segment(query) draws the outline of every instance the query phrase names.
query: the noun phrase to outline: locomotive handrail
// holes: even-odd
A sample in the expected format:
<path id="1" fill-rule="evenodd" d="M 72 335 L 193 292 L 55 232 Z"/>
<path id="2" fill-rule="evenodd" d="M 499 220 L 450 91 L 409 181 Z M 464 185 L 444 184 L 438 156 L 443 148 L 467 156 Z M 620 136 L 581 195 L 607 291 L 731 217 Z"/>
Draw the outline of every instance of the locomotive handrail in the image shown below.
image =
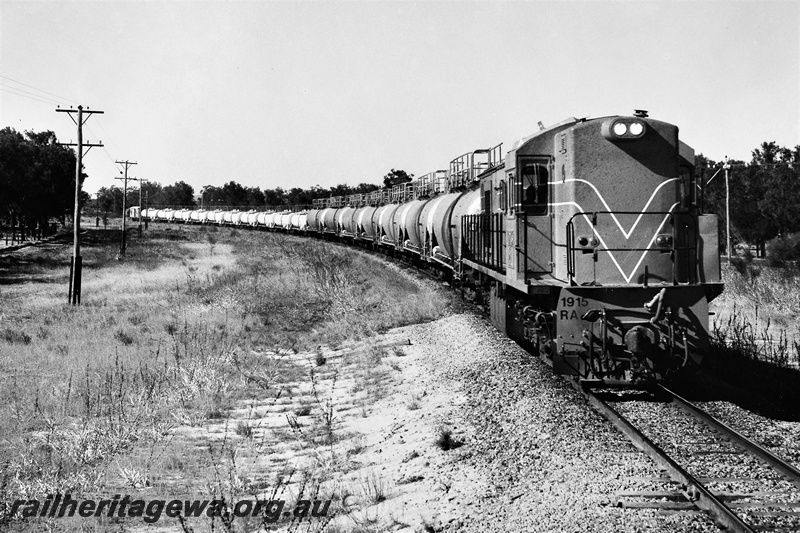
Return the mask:
<path id="1" fill-rule="evenodd" d="M 463 257 L 476 263 L 501 273 L 505 273 L 504 249 L 505 242 L 504 218 L 502 213 L 481 213 L 483 214 L 464 215 L 461 220 L 461 235 L 464 250 Z"/>
<path id="2" fill-rule="evenodd" d="M 695 269 L 691 268 L 692 253 L 686 253 L 686 283 L 693 284 L 697 282 L 696 270 L 700 263 L 698 256 L 699 223 L 697 217 L 689 213 L 677 213 L 673 211 L 594 211 L 574 213 L 566 222 L 567 273 L 570 283 L 575 285 L 575 252 L 579 249 L 584 253 L 593 253 L 596 257 L 598 252 L 633 251 L 647 252 L 652 251 L 663 253 L 669 252 L 672 260 L 672 281 L 675 286 L 679 284 L 677 271 L 676 252 L 694 252 Z M 590 216 L 593 230 L 597 225 L 598 215 L 612 215 L 617 223 L 616 215 L 654 215 L 669 216 L 671 226 L 675 228 L 676 218 L 690 218 L 693 222 L 694 228 L 694 243 L 688 243 L 684 246 L 677 246 L 677 240 L 673 236 L 668 249 L 658 245 L 651 246 L 654 241 L 647 247 L 616 247 L 600 246 L 599 242 L 592 246 L 580 247 L 575 246 L 575 231 L 573 222 L 574 218 Z M 647 278 L 643 283 L 647 284 Z"/>
<path id="3" fill-rule="evenodd" d="M 567 275 L 571 285 L 575 285 L 574 278 L 575 273 L 574 266 L 575 259 L 574 256 L 574 250 L 572 245 L 574 241 L 574 227 L 571 218 L 566 225 L 566 239 L 567 251 L 566 255 L 567 263 Z M 526 251 L 527 249 L 527 231 L 525 231 L 526 237 Z"/>

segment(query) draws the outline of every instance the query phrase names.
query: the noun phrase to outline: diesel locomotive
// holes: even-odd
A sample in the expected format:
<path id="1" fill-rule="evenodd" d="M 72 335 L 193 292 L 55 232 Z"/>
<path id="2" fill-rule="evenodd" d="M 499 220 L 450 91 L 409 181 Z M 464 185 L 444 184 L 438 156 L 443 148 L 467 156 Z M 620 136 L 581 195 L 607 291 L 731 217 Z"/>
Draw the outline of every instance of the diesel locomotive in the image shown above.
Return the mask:
<path id="1" fill-rule="evenodd" d="M 380 249 L 437 272 L 487 306 L 494 326 L 548 362 L 556 373 L 575 376 L 579 380 L 629 383 L 662 379 L 671 373 L 698 363 L 709 340 L 709 302 L 722 292 L 716 215 L 702 213 L 694 169 L 694 150 L 679 140 L 678 127 L 649 117 L 638 109 L 633 116 L 613 116 L 591 119 L 569 119 L 520 140 L 504 155 L 501 145 L 472 151 L 453 159 L 446 170 L 435 171 L 413 181 L 371 193 L 315 200 L 311 210 L 263 212 L 147 209 L 140 213 L 147 219 L 242 225 L 298 232 Z"/>

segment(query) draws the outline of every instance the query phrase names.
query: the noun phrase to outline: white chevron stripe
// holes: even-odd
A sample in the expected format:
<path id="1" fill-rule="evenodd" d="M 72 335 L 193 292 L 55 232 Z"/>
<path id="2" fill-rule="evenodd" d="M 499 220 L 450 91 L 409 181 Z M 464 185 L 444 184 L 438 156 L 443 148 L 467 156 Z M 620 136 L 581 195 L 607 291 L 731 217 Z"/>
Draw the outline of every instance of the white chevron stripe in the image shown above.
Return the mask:
<path id="1" fill-rule="evenodd" d="M 580 182 L 588 184 L 594 191 L 619 228 L 627 240 L 635 229 L 641 219 L 654 199 L 659 190 L 667 184 L 673 181 L 676 181 L 680 178 L 672 178 L 660 183 L 653 192 L 639 215 L 633 224 L 627 232 L 625 231 L 614 213 L 598 189 L 589 181 L 582 179 L 569 179 L 562 181 L 549 182 L 549 184 L 555 185 L 562 184 L 569 182 Z M 576 205 L 581 211 L 583 213 L 583 209 Z M 549 204 L 553 205 L 557 204 Z"/>

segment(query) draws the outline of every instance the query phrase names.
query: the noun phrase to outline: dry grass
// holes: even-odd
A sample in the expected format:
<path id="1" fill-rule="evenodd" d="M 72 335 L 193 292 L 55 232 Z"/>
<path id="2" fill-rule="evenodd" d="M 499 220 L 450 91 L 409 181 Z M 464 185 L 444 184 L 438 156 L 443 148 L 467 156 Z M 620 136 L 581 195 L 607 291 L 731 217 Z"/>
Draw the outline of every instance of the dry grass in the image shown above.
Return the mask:
<path id="1" fill-rule="evenodd" d="M 367 254 L 290 236 L 180 226 L 176 229 L 150 230 L 145 241 L 130 240 L 127 259 L 116 262 L 116 243 L 98 243 L 84 248 L 83 306 L 66 306 L 67 250 L 28 253 L 29 269 L 17 273 L 32 281 L 1 286 L 4 305 L 0 322 L 0 397 L 0 502 L 44 496 L 49 493 L 98 494 L 145 491 L 149 499 L 158 495 L 199 497 L 198 491 L 228 498 L 280 489 L 287 501 L 318 493 L 327 476 L 344 465 L 336 448 L 345 436 L 337 434 L 338 407 L 332 399 L 345 386 L 337 385 L 338 373 L 349 367 L 368 395 L 364 399 L 380 397 L 388 368 L 382 363 L 387 351 L 378 347 L 339 364 L 318 348 L 369 337 L 394 326 L 438 318 L 448 308 L 449 296 L 433 294 L 421 299 L 419 286 Z M 258 460 L 273 444 L 281 442 L 307 454 L 315 469 L 284 463 L 284 474 L 266 480 L 253 473 Z M 270 428 L 258 421 L 263 412 L 281 408 L 286 412 L 284 425 Z M 82 524 L 63 521 L 59 527 L 78 530 Z M 10 524 L 0 504 L 0 528 Z M 231 530 L 243 531 L 254 525 L 242 522 Z M 300 350 L 315 355 L 298 357 Z"/>
<path id="2" fill-rule="evenodd" d="M 725 349 L 745 358 L 768 363 L 787 368 L 797 368 L 800 363 L 800 272 L 788 269 L 756 266 L 749 262 L 724 268 L 723 273 L 725 292 L 711 304 L 716 314 L 712 322 L 712 342 L 717 349 Z"/>

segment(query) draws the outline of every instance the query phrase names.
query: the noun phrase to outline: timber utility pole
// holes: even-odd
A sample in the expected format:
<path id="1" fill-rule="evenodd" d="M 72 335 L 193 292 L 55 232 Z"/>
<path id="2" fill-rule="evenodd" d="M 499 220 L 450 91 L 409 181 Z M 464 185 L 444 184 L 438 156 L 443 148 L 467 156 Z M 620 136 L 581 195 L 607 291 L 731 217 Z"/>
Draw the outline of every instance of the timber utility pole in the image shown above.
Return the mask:
<path id="1" fill-rule="evenodd" d="M 117 177 L 116 179 L 124 181 L 123 196 L 122 219 L 122 229 L 120 249 L 120 257 L 124 257 L 126 250 L 126 210 L 127 188 L 127 183 L 129 179 L 132 181 L 139 181 L 135 178 L 128 178 L 128 167 L 138 164 L 136 162 L 132 162 L 125 160 L 127 161 L 114 161 L 118 164 L 124 164 L 124 177 L 122 178 Z"/>
<path id="2" fill-rule="evenodd" d="M 63 109 L 57 108 L 56 112 L 68 112 L 70 117 L 77 126 L 78 143 L 59 143 L 60 145 L 77 147 L 76 152 L 75 198 L 73 227 L 74 233 L 73 252 L 71 260 L 68 302 L 73 305 L 79 305 L 81 297 L 81 282 L 82 262 L 80 254 L 80 197 L 81 185 L 83 149 L 87 147 L 87 152 L 94 146 L 103 146 L 102 143 L 83 143 L 82 127 L 92 114 L 101 114 L 105 112 L 87 109 L 85 111 L 81 105 L 76 109 Z M 77 119 L 73 117 L 73 113 L 77 113 Z"/>

